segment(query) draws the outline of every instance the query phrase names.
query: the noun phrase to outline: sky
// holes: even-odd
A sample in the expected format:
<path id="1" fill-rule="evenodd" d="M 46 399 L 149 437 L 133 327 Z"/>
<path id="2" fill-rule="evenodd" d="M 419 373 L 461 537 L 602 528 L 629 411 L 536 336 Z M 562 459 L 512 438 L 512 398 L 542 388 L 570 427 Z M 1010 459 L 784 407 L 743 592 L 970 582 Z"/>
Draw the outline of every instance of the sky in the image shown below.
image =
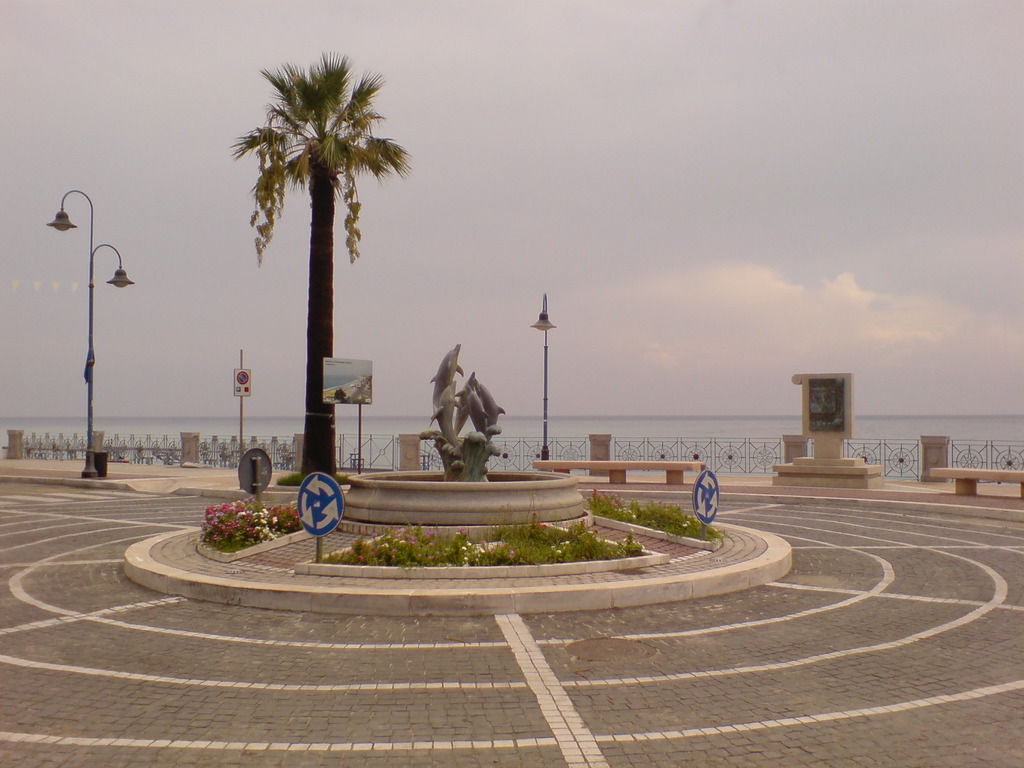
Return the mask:
<path id="1" fill-rule="evenodd" d="M 85 411 L 90 204 L 75 193 L 65 202 L 76 231 L 47 228 L 67 191 L 83 190 L 95 204 L 94 241 L 115 246 L 134 285 L 122 290 L 105 284 L 118 262 L 112 248 L 95 251 L 95 411 L 130 416 L 229 416 L 238 410 L 231 380 L 242 350 L 252 377 L 251 417 L 303 413 L 309 205 L 305 192 L 292 190 L 262 267 L 257 266 L 250 219 L 257 161 L 231 158 L 233 140 L 263 123 L 272 90 L 259 72 L 289 63 L 308 68 L 327 51 L 349 55 L 356 71 L 382 74 L 379 134 L 401 143 L 412 157 L 408 178 L 361 179 L 363 257 L 353 265 L 341 250 L 336 257 L 335 357 L 373 360 L 376 415 L 429 415 L 433 376 L 443 355 L 458 343 L 467 377 L 472 370 L 511 416 L 541 413 L 545 335 L 531 328 L 548 294 L 549 410 L 564 415 L 783 415 L 800 413 L 795 373 L 853 372 L 858 414 L 1024 414 L 1024 4 L 1019 0 L 431 0 L 242 1 L 4 0 L 0 7 L 3 119 L 0 136 L 0 416 L 74 416 Z"/>

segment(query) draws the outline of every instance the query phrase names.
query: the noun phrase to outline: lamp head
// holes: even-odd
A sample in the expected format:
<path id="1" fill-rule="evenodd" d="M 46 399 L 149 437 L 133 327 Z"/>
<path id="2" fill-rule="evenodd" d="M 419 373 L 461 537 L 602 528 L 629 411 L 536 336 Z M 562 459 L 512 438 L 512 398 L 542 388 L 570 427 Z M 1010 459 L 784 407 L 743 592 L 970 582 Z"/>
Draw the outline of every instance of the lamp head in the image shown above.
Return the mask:
<path id="1" fill-rule="evenodd" d="M 530 327 L 532 327 L 542 331 L 547 331 L 558 327 L 551 323 L 546 312 L 541 312 L 538 321 Z"/>
<path id="2" fill-rule="evenodd" d="M 122 267 L 118 267 L 115 271 L 113 278 L 105 282 L 116 287 L 122 288 L 133 284 L 135 282 L 129 279 L 126 272 Z"/>
<path id="3" fill-rule="evenodd" d="M 556 328 L 556 326 L 550 322 L 548 314 L 547 299 L 547 295 L 544 294 L 543 299 L 542 310 L 539 315 L 538 321 L 530 327 L 546 332 L 552 329 Z"/>
<path id="4" fill-rule="evenodd" d="M 77 228 L 77 226 L 71 222 L 68 215 L 64 209 L 62 208 L 55 216 L 54 220 L 46 225 L 61 231 L 66 231 L 73 228 Z"/>

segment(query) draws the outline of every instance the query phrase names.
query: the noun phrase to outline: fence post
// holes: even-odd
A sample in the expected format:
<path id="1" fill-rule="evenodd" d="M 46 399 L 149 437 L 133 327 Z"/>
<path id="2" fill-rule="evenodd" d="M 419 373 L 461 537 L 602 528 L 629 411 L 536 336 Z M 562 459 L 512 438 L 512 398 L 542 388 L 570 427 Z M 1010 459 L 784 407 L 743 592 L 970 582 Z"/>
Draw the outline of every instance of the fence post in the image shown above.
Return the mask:
<path id="1" fill-rule="evenodd" d="M 304 433 L 295 433 L 293 436 L 293 448 L 294 454 L 293 467 L 293 471 L 297 472 L 301 471 Z"/>
<path id="2" fill-rule="evenodd" d="M 589 434 L 589 446 L 590 460 L 601 461 L 611 460 L 611 448 L 612 434 Z M 608 476 L 608 472 L 600 470 L 596 471 L 591 470 L 588 474 L 598 476 Z"/>
<path id="3" fill-rule="evenodd" d="M 23 440 L 24 434 L 24 430 L 11 430 L 7 430 L 8 442 L 6 457 L 8 459 L 24 459 L 24 445 Z"/>
<path id="4" fill-rule="evenodd" d="M 180 465 L 199 464 L 199 454 L 200 432 L 180 432 L 181 446 L 181 458 Z"/>
<path id="5" fill-rule="evenodd" d="M 420 439 L 418 434 L 399 434 L 399 469 L 402 471 L 416 471 L 421 469 L 420 460 Z"/>
<path id="6" fill-rule="evenodd" d="M 932 478 L 930 470 L 936 468 L 944 468 L 949 466 L 949 444 L 950 440 L 948 436 L 920 436 L 921 451 L 920 478 L 921 482 L 949 482 L 945 478 Z"/>
<path id="7" fill-rule="evenodd" d="M 783 462 L 788 464 L 793 463 L 794 459 L 808 457 L 808 438 L 803 435 L 783 435 Z"/>

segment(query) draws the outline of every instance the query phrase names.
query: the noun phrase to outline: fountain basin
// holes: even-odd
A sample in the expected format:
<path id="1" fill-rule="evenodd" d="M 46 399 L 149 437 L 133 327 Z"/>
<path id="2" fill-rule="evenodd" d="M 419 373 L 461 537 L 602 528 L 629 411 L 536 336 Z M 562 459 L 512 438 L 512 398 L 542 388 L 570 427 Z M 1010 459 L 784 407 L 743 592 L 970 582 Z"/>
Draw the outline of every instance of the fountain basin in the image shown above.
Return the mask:
<path id="1" fill-rule="evenodd" d="M 407 525 L 438 525 L 467 526 L 527 523 L 535 519 L 541 522 L 556 522 L 586 518 L 585 501 L 579 491 L 577 478 L 551 472 L 489 472 L 487 482 L 445 482 L 441 472 L 414 472 L 373 473 L 349 477 L 350 489 L 345 496 L 344 519 L 359 522 Z"/>

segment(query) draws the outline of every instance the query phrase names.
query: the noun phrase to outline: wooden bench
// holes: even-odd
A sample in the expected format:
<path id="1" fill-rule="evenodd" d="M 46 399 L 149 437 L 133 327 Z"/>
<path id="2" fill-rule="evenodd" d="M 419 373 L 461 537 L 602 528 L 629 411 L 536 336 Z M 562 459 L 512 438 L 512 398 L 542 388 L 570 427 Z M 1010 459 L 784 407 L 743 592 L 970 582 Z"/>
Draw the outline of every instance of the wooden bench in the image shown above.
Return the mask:
<path id="1" fill-rule="evenodd" d="M 991 481 L 999 483 L 1021 483 L 1021 498 L 1024 498 L 1024 470 L 975 469 L 967 468 L 934 468 L 929 471 L 932 478 L 955 479 L 955 495 L 978 495 L 978 480 Z"/>
<path id="2" fill-rule="evenodd" d="M 626 484 L 628 470 L 660 470 L 665 472 L 665 483 L 671 485 L 683 485 L 685 471 L 700 472 L 705 468 L 704 462 L 688 461 L 621 461 L 603 460 L 583 461 L 561 460 L 540 460 L 533 462 L 534 469 L 566 473 L 570 473 L 573 469 L 588 470 L 592 473 L 597 472 L 607 472 L 610 484 Z"/>

